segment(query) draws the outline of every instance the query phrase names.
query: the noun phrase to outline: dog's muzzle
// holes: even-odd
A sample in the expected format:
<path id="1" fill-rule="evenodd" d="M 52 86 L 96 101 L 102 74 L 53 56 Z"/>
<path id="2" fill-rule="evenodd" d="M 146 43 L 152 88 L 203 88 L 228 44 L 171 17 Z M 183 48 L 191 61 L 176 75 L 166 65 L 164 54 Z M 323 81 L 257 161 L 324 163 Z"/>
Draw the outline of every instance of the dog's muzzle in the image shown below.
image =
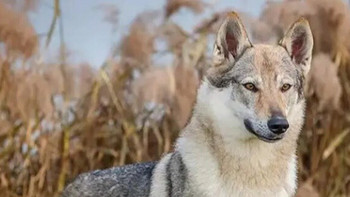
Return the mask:
<path id="1" fill-rule="evenodd" d="M 272 143 L 282 139 L 289 126 L 288 121 L 285 119 L 279 117 L 277 118 L 272 117 L 267 123 L 268 129 L 264 130 L 262 130 L 254 129 L 252 122 L 248 119 L 244 119 L 244 124 L 246 128 L 250 133 L 254 134 L 257 138 L 266 142 Z"/>

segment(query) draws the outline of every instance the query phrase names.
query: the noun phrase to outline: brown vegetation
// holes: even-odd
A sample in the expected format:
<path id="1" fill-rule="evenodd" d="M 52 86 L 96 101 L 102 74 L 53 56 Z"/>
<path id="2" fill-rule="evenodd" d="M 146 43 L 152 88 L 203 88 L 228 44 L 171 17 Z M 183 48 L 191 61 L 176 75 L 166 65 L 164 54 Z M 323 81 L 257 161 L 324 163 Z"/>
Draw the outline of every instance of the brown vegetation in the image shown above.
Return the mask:
<path id="1" fill-rule="evenodd" d="M 171 151 L 173 142 L 189 117 L 199 83 L 210 61 L 208 55 L 208 38 L 214 34 L 226 10 L 215 14 L 198 25 L 192 33 L 185 32 L 179 25 L 172 22 L 169 17 L 174 14 L 182 7 L 186 7 L 195 12 L 201 12 L 206 8 L 201 1 L 177 0 L 168 0 L 166 6 L 164 19 L 161 24 L 152 23 L 153 19 L 159 17 L 158 13 L 148 12 L 140 15 L 133 23 L 121 43 L 102 67 L 96 71 L 87 64 L 71 65 L 61 62 L 46 65 L 36 60 L 38 41 L 36 33 L 24 14 L 12 8 L 19 1 L 13 1 L 13 5 L 0 3 L 0 39 L 1 45 L 0 60 L 0 196 L 55 196 L 61 191 L 64 185 L 80 173 L 94 169 L 103 168 L 135 162 L 159 159 L 164 152 Z M 350 196 L 350 190 L 350 109 L 350 62 L 349 58 L 350 44 L 350 9 L 340 0 L 307 0 L 268 3 L 260 18 L 255 18 L 243 13 L 242 15 L 253 40 L 276 43 L 289 23 L 301 15 L 309 19 L 315 38 L 314 58 L 306 93 L 308 100 L 306 123 L 301 136 L 298 154 L 299 156 L 300 188 L 297 196 Z M 167 43 L 167 52 L 173 54 L 174 60 L 165 67 L 154 66 L 153 57 L 161 52 L 155 50 L 155 42 L 159 38 Z M 106 20 L 114 25 L 117 21 L 117 9 L 107 10 Z"/>
<path id="2" fill-rule="evenodd" d="M 174 14 L 175 13 L 180 9 L 183 8 L 187 8 L 194 12 L 195 13 L 199 13 L 203 11 L 204 9 L 204 3 L 200 0 L 167 0 L 167 3 L 165 9 L 165 14 L 167 18 Z"/>

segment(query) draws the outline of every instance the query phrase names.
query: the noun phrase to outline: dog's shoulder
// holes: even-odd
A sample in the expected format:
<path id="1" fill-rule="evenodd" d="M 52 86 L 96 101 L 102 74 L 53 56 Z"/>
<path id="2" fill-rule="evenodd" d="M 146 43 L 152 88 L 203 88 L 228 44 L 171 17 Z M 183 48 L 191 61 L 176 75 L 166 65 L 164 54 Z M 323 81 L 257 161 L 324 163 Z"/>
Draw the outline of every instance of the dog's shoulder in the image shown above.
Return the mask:
<path id="1" fill-rule="evenodd" d="M 144 196 L 145 194 L 149 194 L 150 190 L 151 180 L 154 169 L 157 163 L 155 162 L 148 162 L 144 163 L 134 164 L 120 167 L 116 167 L 104 170 L 98 170 L 91 172 L 85 173 L 78 176 L 72 183 L 68 185 L 64 192 L 63 191 L 62 197 L 82 197 L 80 196 L 88 197 L 92 197 L 96 196 L 103 197 L 122 197 L 126 196 L 130 197 L 135 196 Z"/>

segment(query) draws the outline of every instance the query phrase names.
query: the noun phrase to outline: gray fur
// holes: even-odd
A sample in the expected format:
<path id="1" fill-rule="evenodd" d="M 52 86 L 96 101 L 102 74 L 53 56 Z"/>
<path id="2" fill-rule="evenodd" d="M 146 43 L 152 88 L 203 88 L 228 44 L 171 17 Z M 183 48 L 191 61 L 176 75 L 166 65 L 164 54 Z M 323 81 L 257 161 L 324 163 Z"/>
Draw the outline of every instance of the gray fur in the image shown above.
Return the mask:
<path id="1" fill-rule="evenodd" d="M 150 195 L 150 189 L 152 182 L 152 177 L 154 169 L 158 163 L 152 162 L 148 163 L 144 163 L 129 165 L 102 170 L 98 170 L 80 175 L 70 184 L 67 187 L 61 197 L 146 197 Z M 166 186 L 167 192 L 169 197 L 175 197 L 190 196 L 189 194 L 187 178 L 187 170 L 185 165 L 182 160 L 180 153 L 175 151 L 171 155 L 170 159 L 166 165 L 166 173 L 167 179 Z"/>
<path id="2" fill-rule="evenodd" d="M 98 170 L 80 175 L 75 179 L 73 183 L 69 184 L 63 193 L 61 197 L 137 197 L 148 196 L 150 192 L 151 180 L 152 175 L 154 167 L 156 166 L 156 162 L 151 162 L 147 163 L 143 163 L 139 164 L 128 165 L 121 167 L 117 167 L 104 170 Z"/>

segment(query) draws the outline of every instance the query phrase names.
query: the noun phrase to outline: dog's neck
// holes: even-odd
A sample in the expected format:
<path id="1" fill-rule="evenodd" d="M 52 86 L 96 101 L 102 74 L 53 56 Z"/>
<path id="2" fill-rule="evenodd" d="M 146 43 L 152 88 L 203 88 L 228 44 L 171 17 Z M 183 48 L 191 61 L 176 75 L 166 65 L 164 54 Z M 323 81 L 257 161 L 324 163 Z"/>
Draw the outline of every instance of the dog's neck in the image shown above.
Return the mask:
<path id="1" fill-rule="evenodd" d="M 295 161 L 296 139 L 283 139 L 283 141 L 272 144 L 264 142 L 258 139 L 253 139 L 246 141 L 226 142 L 216 131 L 209 119 L 199 115 L 194 115 L 184 131 L 178 142 L 178 148 L 182 154 L 186 165 L 198 172 L 199 179 L 205 179 L 205 176 L 210 180 L 214 177 L 223 184 L 226 190 L 239 190 L 240 188 L 245 191 L 244 187 L 248 187 L 253 190 L 259 190 L 259 188 L 275 188 L 277 193 L 281 187 L 288 193 L 294 193 L 296 175 L 295 168 Z M 202 175 L 199 173 L 208 173 L 212 172 L 211 175 Z"/>

